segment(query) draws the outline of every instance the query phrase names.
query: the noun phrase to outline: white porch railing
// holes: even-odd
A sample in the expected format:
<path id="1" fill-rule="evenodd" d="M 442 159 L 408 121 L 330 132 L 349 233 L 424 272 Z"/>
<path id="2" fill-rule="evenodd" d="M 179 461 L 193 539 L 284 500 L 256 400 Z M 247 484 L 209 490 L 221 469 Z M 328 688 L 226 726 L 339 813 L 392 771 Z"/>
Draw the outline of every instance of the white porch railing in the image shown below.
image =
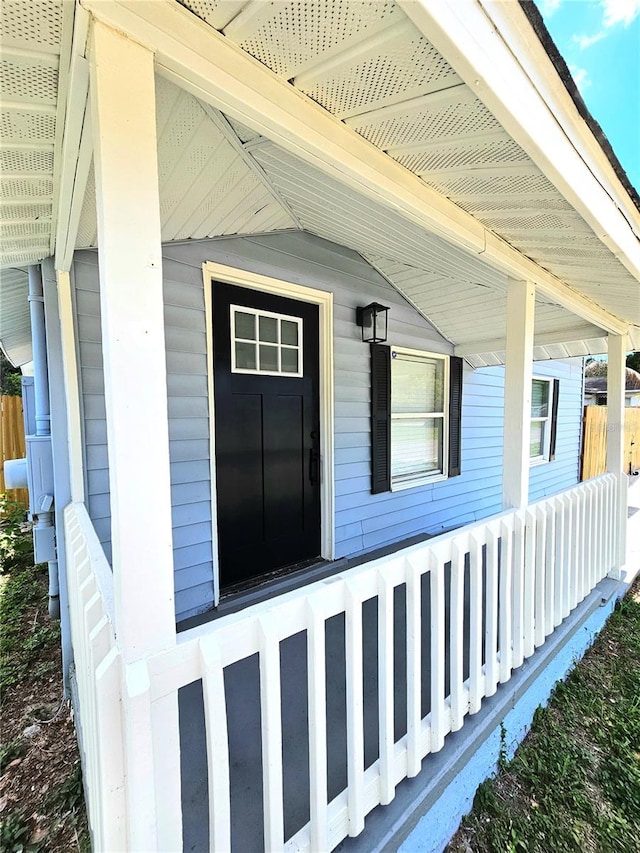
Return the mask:
<path id="1" fill-rule="evenodd" d="M 84 757 L 86 802 L 95 850 L 122 851 L 127 849 L 122 718 L 120 698 L 121 673 L 120 656 L 115 640 L 113 625 L 112 577 L 111 571 L 84 504 L 70 504 L 64 512 L 70 614 L 73 643 L 75 676 L 80 710 L 79 720 Z"/>
<path id="2" fill-rule="evenodd" d="M 265 850 L 332 850 L 344 837 L 361 833 L 366 816 L 376 805 L 392 801 L 398 782 L 419 772 L 423 757 L 442 748 L 447 733 L 462 728 L 466 714 L 478 712 L 483 696 L 491 696 L 605 575 L 618 568 L 616 520 L 620 511 L 618 477 L 605 475 L 515 512 L 508 512 L 417 545 L 198 627 L 180 636 L 178 645 L 146 660 L 147 696 L 137 702 L 150 713 L 154 753 L 144 789 L 135 792 L 145 802 L 138 815 L 159 815 L 158 825 L 148 829 L 158 849 L 180 849 L 182 833 L 179 781 L 168 776 L 179 774 L 178 689 L 202 678 L 205 714 L 211 851 L 231 850 L 231 797 L 224 668 L 257 654 L 259 660 Z M 310 821 L 291 838 L 284 838 L 280 642 L 301 632 L 306 632 Z M 344 613 L 347 713 L 347 787 L 331 801 L 327 802 L 326 620 Z M 365 770 L 363 694 L 363 603 L 377 598 L 378 698 L 378 759 Z M 394 740 L 394 588 L 406 584 L 406 735 Z M 430 713 L 422 716 L 422 619 L 428 619 L 430 638 Z M 83 722 L 94 715 L 105 695 L 88 686 L 81 695 Z M 97 664 L 88 661 L 86 675 L 110 672 L 107 648 Z M 425 574 L 429 579 L 429 611 L 424 610 L 421 591 Z M 132 830 L 138 814 L 127 814 L 130 830 L 140 839 L 145 829 Z M 68 534 L 81 527 L 71 511 L 68 516 Z M 100 744 L 95 744 L 97 768 L 102 768 Z M 90 771 L 89 786 L 105 784 Z M 465 635 L 468 643 L 468 664 L 465 660 Z M 85 521 L 78 535 L 87 535 Z M 445 692 L 447 660 L 449 689 Z M 95 741 L 102 736 L 96 723 Z"/>

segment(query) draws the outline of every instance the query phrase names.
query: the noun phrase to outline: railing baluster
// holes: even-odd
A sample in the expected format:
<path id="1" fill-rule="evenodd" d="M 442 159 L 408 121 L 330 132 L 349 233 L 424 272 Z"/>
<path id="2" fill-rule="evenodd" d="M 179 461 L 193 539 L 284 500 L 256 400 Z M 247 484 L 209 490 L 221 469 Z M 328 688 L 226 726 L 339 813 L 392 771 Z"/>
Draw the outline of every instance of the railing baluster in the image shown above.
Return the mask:
<path id="1" fill-rule="evenodd" d="M 562 618 L 565 618 L 571 612 L 571 602 L 573 575 L 574 556 L 572 546 L 572 506 L 571 497 L 564 495 L 562 499 L 564 519 L 564 534 L 563 544 L 564 548 L 563 559 L 562 594 Z"/>
<path id="2" fill-rule="evenodd" d="M 431 551 L 429 555 L 431 586 L 431 740 L 431 752 L 435 752 L 441 749 L 444 743 L 445 731 L 445 600 L 444 573 L 444 562 L 439 552 Z"/>
<path id="3" fill-rule="evenodd" d="M 363 668 L 362 601 L 356 586 L 351 583 L 346 583 L 346 680 L 347 702 L 347 759 L 348 793 L 349 836 L 357 836 L 364 827 L 365 812 L 364 795 L 364 736 L 363 713 Z"/>
<path id="4" fill-rule="evenodd" d="M 470 581 L 469 670 L 469 711 L 475 714 L 480 708 L 484 689 L 482 669 L 483 611 L 482 542 L 476 537 L 470 534 L 469 539 Z"/>
<path id="5" fill-rule="evenodd" d="M 498 596 L 499 592 L 498 559 L 498 537 L 493 527 L 490 527 L 487 532 L 486 557 L 486 609 L 485 648 L 485 695 L 490 696 L 495 693 L 499 679 L 499 673 L 497 653 L 498 633 Z M 471 697 L 471 709 L 473 713 L 473 697 Z"/>
<path id="6" fill-rule="evenodd" d="M 379 634 L 378 655 L 378 692 L 379 726 L 380 776 L 380 793 L 381 803 L 386 804 L 390 803 L 395 795 L 394 744 L 394 612 L 393 607 L 394 587 L 388 574 L 381 571 L 378 574 L 378 630 Z"/>
<path id="7" fill-rule="evenodd" d="M 500 667 L 500 682 L 504 683 L 510 679 L 513 663 L 513 628 L 512 624 L 513 610 L 513 543 L 512 518 L 501 521 L 500 530 L 500 562 L 499 593 Z"/>
<path id="8" fill-rule="evenodd" d="M 407 662 L 407 741 L 408 757 L 407 772 L 409 777 L 414 777 L 420 772 L 422 760 L 421 723 L 421 680 L 421 569 L 417 557 L 409 557 L 406 566 L 406 596 L 407 618 L 406 622 Z"/>
<path id="9" fill-rule="evenodd" d="M 575 578 L 574 593 L 571 604 L 573 610 L 583 598 L 584 579 L 583 574 L 584 570 L 583 557 L 582 536 L 584 527 L 582 491 L 578 490 L 575 494 L 573 504 L 574 521 L 572 534 L 574 542 L 574 553 L 575 567 L 574 574 Z"/>
<path id="10" fill-rule="evenodd" d="M 514 513 L 513 566 L 512 586 L 513 592 L 513 618 L 512 622 L 513 636 L 513 650 L 512 665 L 514 669 L 522 665 L 524 657 L 524 584 L 525 548 L 525 526 L 524 517 L 521 512 Z"/>
<path id="11" fill-rule="evenodd" d="M 284 842 L 284 817 L 283 794 L 281 693 L 280 660 L 280 648 L 278 628 L 275 616 L 270 612 L 259 618 L 258 629 L 260 648 L 260 683 L 263 784 L 265 850 L 270 851 L 282 850 Z"/>
<path id="12" fill-rule="evenodd" d="M 211 852 L 231 850 L 230 788 L 227 716 L 223 669 L 216 633 L 200 640 L 199 645 L 200 664 L 202 673 L 206 739 L 209 801 L 209 848 Z"/>
<path id="13" fill-rule="evenodd" d="M 534 637 L 535 608 L 536 570 L 536 518 L 535 511 L 528 508 L 525 512 L 525 549 L 524 580 L 523 651 L 525 657 L 530 657 L 535 650 Z"/>
<path id="14" fill-rule="evenodd" d="M 555 588 L 557 567 L 556 562 L 556 508 L 555 499 L 551 499 L 545 504 L 546 516 L 545 573 L 545 611 L 544 630 L 545 636 L 549 636 L 553 631 L 554 627 Z"/>
<path id="15" fill-rule="evenodd" d="M 555 562 L 554 585 L 554 628 L 560 625 L 562 618 L 562 599 L 563 581 L 565 570 L 565 527 L 564 504 L 561 497 L 556 497 L 554 502 L 556 525 L 556 541 Z"/>
<path id="16" fill-rule="evenodd" d="M 536 538 L 535 549 L 536 553 L 535 566 L 535 610 L 534 641 L 536 648 L 545 642 L 545 586 L 546 564 L 547 506 L 544 502 L 537 509 Z"/>
<path id="17" fill-rule="evenodd" d="M 329 845 L 329 830 L 327 800 L 327 737 L 326 714 L 326 639 L 324 615 L 312 598 L 307 598 L 307 610 L 309 621 L 307 633 L 308 687 L 309 722 L 310 798 L 310 834 L 312 850 L 327 850 Z"/>
<path id="18" fill-rule="evenodd" d="M 464 616 L 464 568 L 466 548 L 466 539 L 464 544 L 455 538 L 452 545 L 451 563 L 450 630 L 450 686 L 451 708 L 451 731 L 457 731 L 462 727 L 465 711 L 464 707 L 463 670 L 463 661 L 464 645 L 463 638 Z"/>

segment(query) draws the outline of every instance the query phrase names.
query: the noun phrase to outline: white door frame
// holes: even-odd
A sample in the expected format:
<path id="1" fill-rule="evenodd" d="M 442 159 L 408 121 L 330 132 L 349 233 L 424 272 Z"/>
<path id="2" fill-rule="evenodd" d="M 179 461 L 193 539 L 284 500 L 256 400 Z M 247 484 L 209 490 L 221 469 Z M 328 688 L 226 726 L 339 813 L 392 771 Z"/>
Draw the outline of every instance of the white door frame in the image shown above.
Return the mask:
<path id="1" fill-rule="evenodd" d="M 273 278 L 213 262 L 204 262 L 203 275 L 206 318 L 208 391 L 210 426 L 211 501 L 212 521 L 212 540 L 214 576 L 214 599 L 217 606 L 219 598 L 218 534 L 216 488 L 215 423 L 213 352 L 213 314 L 212 281 L 219 281 L 317 305 L 319 309 L 319 381 L 320 433 L 321 556 L 328 560 L 334 559 L 335 532 L 334 443 L 333 303 L 333 294 L 287 281 Z"/>

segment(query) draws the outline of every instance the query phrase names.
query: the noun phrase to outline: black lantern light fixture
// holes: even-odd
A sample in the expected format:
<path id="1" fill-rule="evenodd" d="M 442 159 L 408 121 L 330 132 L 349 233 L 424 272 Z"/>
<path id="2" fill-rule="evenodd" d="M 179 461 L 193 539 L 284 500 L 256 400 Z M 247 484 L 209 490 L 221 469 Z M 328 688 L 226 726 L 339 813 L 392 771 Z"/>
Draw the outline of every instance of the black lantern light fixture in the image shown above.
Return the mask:
<path id="1" fill-rule="evenodd" d="M 356 324 L 362 328 L 362 341 L 368 343 L 384 343 L 387 339 L 387 316 L 389 309 L 388 307 L 375 302 L 363 307 L 356 308 Z"/>

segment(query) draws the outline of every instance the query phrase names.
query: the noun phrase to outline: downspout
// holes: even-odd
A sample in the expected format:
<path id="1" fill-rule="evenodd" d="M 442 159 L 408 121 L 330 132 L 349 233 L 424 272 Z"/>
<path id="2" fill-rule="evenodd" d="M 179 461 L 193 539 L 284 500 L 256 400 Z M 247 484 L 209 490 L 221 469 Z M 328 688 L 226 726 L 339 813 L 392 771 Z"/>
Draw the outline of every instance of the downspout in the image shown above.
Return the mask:
<path id="1" fill-rule="evenodd" d="M 28 287 L 34 370 L 34 392 L 36 437 L 51 439 L 51 432 L 48 373 L 45 322 L 44 298 L 41 269 L 39 265 L 33 265 L 28 268 Z M 35 495 L 30 495 L 30 509 L 34 526 L 33 530 L 37 553 L 37 542 L 53 542 L 54 534 L 53 494 L 39 497 L 39 505 L 34 505 Z M 49 601 L 48 610 L 51 618 L 60 619 L 58 564 L 55 558 L 55 550 L 50 548 L 54 559 L 48 560 L 49 590 Z M 49 443 L 49 458 L 51 448 Z"/>

